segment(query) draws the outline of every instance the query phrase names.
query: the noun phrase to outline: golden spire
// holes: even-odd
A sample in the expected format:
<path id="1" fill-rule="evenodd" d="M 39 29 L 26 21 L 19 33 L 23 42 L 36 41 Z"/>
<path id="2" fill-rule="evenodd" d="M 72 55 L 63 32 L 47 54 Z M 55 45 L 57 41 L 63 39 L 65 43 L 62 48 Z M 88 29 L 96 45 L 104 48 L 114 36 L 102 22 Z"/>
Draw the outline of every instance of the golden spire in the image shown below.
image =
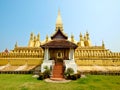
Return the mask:
<path id="1" fill-rule="evenodd" d="M 71 36 L 71 42 L 74 42 L 74 37 L 72 33 Z"/>
<path id="2" fill-rule="evenodd" d="M 62 24 L 62 20 L 60 12 L 60 8 L 58 11 L 58 14 L 56 24 Z"/>
<path id="3" fill-rule="evenodd" d="M 80 37 L 82 37 L 82 33 L 80 33 Z"/>
<path id="4" fill-rule="evenodd" d="M 83 37 L 81 32 L 80 35 L 80 41 L 83 41 Z"/>
<path id="5" fill-rule="evenodd" d="M 59 28 L 62 32 L 63 31 L 63 27 L 61 15 L 60 12 L 60 8 L 58 11 L 58 14 L 56 22 L 56 32 Z"/>
<path id="6" fill-rule="evenodd" d="M 86 35 L 89 35 L 88 31 L 86 31 Z"/>
<path id="7" fill-rule="evenodd" d="M 89 39 L 89 34 L 87 30 L 86 33 L 86 39 L 89 40 L 90 38 Z"/>
<path id="8" fill-rule="evenodd" d="M 87 39 L 86 33 L 84 36 L 84 41 L 88 40 Z"/>
<path id="9" fill-rule="evenodd" d="M 105 48 L 105 45 L 103 39 L 102 42 L 102 47 Z"/>
<path id="10" fill-rule="evenodd" d="M 47 43 L 49 38 L 47 34 L 46 36 L 46 41 Z"/>
<path id="11" fill-rule="evenodd" d="M 30 35 L 30 40 L 33 40 L 33 36 L 34 36 L 32 31 Z"/>
<path id="12" fill-rule="evenodd" d="M 15 48 L 19 47 L 18 46 L 17 42 L 16 41 Z"/>
<path id="13" fill-rule="evenodd" d="M 34 41 L 36 41 L 36 36 L 34 36 Z"/>
<path id="14" fill-rule="evenodd" d="M 38 33 L 37 38 L 38 41 L 40 41 L 40 33 Z"/>
<path id="15" fill-rule="evenodd" d="M 28 47 L 33 47 L 34 45 L 34 36 L 33 32 L 31 32 L 30 37 L 29 44 L 28 42 Z"/>

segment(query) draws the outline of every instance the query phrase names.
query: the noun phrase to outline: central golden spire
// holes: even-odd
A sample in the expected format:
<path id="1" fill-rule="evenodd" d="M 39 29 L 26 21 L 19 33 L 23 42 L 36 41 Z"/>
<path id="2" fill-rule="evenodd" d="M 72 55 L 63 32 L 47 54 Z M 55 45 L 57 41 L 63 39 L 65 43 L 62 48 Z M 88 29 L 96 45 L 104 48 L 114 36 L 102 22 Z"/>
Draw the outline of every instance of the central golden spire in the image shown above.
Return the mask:
<path id="1" fill-rule="evenodd" d="M 56 22 L 56 25 L 60 24 L 58 25 L 62 24 L 62 20 L 60 12 L 60 10 L 58 10 L 58 14 Z"/>
<path id="2" fill-rule="evenodd" d="M 58 11 L 58 14 L 56 22 L 56 32 L 59 28 L 62 32 L 63 31 L 63 27 L 61 15 L 60 12 L 60 8 Z"/>

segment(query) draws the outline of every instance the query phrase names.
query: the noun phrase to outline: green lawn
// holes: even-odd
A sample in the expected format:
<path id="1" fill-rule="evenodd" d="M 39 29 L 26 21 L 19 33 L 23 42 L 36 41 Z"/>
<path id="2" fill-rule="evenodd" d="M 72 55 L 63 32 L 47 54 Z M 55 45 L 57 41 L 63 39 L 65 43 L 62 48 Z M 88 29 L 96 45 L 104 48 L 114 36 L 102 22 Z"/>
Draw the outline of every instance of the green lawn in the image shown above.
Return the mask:
<path id="1" fill-rule="evenodd" d="M 48 83 L 44 81 L 37 80 L 37 79 L 32 77 L 32 75 L 20 75 L 16 74 L 18 75 L 10 74 L 0 74 L 0 90 L 120 90 L 120 76 L 112 76 L 96 75 L 87 75 L 87 77 L 85 78 L 81 78 L 75 81 L 73 81 L 66 83 Z"/>

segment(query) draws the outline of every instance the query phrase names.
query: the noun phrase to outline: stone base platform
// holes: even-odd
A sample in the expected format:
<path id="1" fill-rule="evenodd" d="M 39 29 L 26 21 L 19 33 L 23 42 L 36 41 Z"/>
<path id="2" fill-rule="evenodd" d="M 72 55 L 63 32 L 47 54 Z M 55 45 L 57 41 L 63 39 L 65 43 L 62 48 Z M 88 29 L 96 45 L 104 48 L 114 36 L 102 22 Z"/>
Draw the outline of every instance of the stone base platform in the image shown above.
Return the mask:
<path id="1" fill-rule="evenodd" d="M 47 82 L 58 83 L 67 83 L 71 81 L 72 80 L 67 80 L 63 78 L 51 78 L 49 79 L 49 78 L 44 80 Z"/>

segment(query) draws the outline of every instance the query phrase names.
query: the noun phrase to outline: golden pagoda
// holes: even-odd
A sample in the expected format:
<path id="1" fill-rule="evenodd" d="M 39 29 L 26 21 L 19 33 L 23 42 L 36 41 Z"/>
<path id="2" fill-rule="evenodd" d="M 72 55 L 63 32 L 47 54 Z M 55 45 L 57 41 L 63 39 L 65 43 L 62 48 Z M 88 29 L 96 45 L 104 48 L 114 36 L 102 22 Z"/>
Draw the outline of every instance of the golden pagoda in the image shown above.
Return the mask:
<path id="1" fill-rule="evenodd" d="M 47 34 L 46 37 L 44 41 L 41 41 L 40 38 L 40 34 L 36 35 L 33 33 L 30 34 L 30 38 L 28 44 L 28 46 L 24 47 L 20 47 L 16 42 L 15 46 L 13 50 L 9 51 L 7 49 L 3 52 L 0 52 L 0 73 L 13 73 L 18 74 L 38 72 L 40 71 L 43 72 L 44 70 L 44 66 L 48 66 L 50 69 L 52 66 L 53 72 L 52 71 L 53 77 L 57 77 L 55 78 L 61 77 L 59 72 L 63 72 L 61 67 L 59 71 L 58 69 L 58 75 L 55 75 L 54 69 L 59 65 L 63 66 L 63 64 L 66 68 L 73 68 L 74 72 L 76 73 L 77 71 L 84 72 L 89 72 L 89 73 L 94 71 L 101 72 L 120 72 L 120 52 L 113 52 L 108 49 L 105 48 L 104 40 L 100 46 L 92 45 L 90 38 L 90 36 L 88 32 L 87 31 L 83 36 L 81 32 L 79 38 L 79 42 L 74 39 L 74 35 L 72 34 L 70 38 L 64 33 L 64 30 L 62 20 L 59 9 L 58 13 L 55 30 L 54 34 L 50 36 L 49 38 Z"/>

